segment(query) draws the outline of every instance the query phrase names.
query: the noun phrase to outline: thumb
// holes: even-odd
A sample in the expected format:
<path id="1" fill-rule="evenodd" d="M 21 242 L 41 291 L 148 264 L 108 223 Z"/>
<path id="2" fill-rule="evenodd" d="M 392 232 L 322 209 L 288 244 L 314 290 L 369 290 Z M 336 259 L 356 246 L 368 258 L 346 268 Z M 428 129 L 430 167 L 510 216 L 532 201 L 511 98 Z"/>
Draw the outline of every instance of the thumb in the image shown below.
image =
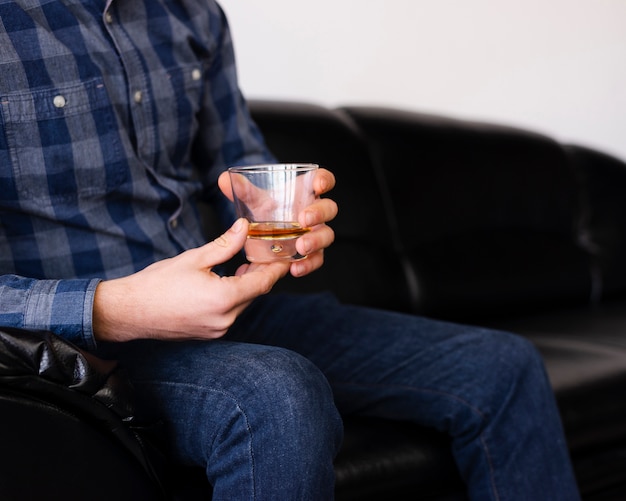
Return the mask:
<path id="1" fill-rule="evenodd" d="M 248 222 L 245 218 L 240 218 L 224 233 L 220 236 L 202 247 L 203 263 L 205 267 L 212 267 L 224 263 L 236 255 L 243 247 L 247 237 Z"/>

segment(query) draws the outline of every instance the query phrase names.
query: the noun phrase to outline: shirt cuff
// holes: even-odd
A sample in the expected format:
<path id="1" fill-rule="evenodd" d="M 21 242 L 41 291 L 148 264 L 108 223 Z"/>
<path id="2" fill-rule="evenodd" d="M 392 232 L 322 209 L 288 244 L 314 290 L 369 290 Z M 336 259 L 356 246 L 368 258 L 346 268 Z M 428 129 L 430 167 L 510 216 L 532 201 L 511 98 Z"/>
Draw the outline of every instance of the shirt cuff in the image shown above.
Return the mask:
<path id="1" fill-rule="evenodd" d="M 101 279 L 72 279 L 70 280 L 42 280 L 33 282 L 26 304 L 24 318 L 24 327 L 27 328 L 48 330 L 82 348 L 93 350 L 97 347 L 93 332 L 92 313 L 95 290 Z"/>

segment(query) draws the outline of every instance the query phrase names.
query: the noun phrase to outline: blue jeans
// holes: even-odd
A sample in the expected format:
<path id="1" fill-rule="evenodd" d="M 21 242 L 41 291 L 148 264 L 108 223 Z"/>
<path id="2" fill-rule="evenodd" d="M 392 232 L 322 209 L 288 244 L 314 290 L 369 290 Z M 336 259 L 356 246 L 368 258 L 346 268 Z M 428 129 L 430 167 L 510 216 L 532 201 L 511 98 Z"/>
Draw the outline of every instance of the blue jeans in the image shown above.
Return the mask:
<path id="1" fill-rule="evenodd" d="M 214 489 L 214 500 L 330 500 L 333 496 L 333 458 L 340 444 L 342 429 L 340 415 L 355 414 L 414 422 L 441 430 L 451 435 L 453 453 L 472 500 L 530 500 L 573 501 L 579 499 L 557 408 L 540 356 L 528 341 L 507 333 L 441 322 L 413 316 L 342 305 L 329 295 L 303 296 L 268 295 L 254 302 L 221 340 L 177 343 L 140 341 L 114 347 L 112 354 L 124 362 L 141 397 L 138 414 L 145 418 L 163 417 L 168 425 L 168 439 L 177 458 L 182 462 L 203 466 Z"/>

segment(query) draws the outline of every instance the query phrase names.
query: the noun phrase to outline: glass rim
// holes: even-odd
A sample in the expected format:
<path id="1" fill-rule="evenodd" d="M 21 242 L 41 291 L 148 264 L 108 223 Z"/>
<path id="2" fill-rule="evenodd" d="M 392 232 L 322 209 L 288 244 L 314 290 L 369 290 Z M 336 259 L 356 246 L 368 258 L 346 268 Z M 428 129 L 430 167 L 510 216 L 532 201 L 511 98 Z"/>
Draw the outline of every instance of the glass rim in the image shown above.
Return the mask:
<path id="1" fill-rule="evenodd" d="M 262 164 L 242 166 L 236 166 L 228 168 L 228 172 L 237 173 L 254 173 L 275 172 L 288 171 L 303 172 L 315 170 L 319 168 L 319 165 L 314 163 L 268 163 L 266 164 Z"/>

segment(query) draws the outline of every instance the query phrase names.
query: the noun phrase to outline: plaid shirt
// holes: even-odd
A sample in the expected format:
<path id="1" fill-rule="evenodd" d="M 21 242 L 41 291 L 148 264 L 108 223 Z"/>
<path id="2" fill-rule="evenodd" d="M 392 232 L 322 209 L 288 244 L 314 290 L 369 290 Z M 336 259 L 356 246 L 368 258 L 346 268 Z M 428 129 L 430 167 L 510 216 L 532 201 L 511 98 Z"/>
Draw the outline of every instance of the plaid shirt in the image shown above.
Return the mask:
<path id="1" fill-rule="evenodd" d="M 200 197 L 216 206 L 225 223 L 233 214 L 216 187 L 217 176 L 229 165 L 273 161 L 248 113 L 238 88 L 230 33 L 222 10 L 211 0 L 0 0 L 0 325 L 48 329 L 83 347 L 93 348 L 92 309 L 94 292 L 99 280 L 131 274 L 153 262 L 204 243 L 194 202 Z"/>

